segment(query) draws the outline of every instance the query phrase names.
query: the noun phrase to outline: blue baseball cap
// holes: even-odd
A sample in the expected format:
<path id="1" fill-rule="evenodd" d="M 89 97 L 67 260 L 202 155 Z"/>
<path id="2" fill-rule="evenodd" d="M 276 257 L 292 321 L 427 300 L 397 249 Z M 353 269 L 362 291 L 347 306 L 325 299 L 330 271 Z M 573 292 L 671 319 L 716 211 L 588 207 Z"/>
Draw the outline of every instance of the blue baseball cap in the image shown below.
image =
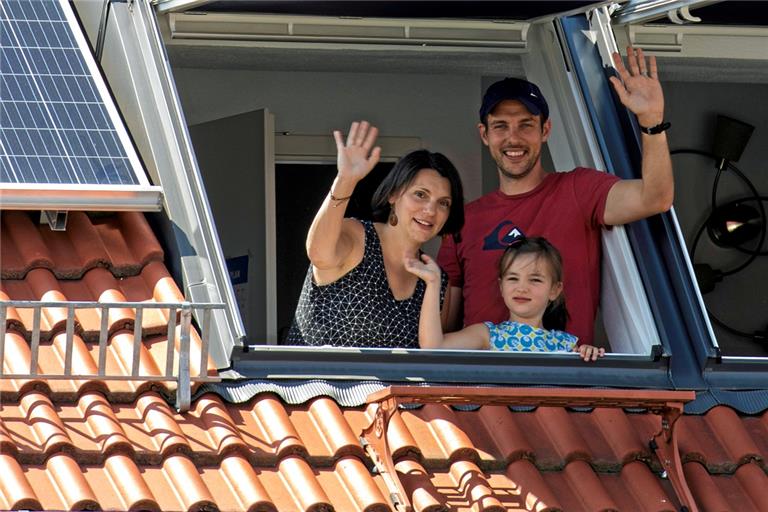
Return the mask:
<path id="1" fill-rule="evenodd" d="M 517 100 L 524 104 L 530 113 L 534 115 L 542 115 L 541 119 L 542 123 L 548 119 L 549 115 L 549 109 L 546 101 L 538 86 L 524 79 L 514 78 L 509 77 L 494 83 L 489 87 L 485 93 L 479 113 L 481 122 L 485 122 L 487 116 L 501 101 L 508 100 Z"/>

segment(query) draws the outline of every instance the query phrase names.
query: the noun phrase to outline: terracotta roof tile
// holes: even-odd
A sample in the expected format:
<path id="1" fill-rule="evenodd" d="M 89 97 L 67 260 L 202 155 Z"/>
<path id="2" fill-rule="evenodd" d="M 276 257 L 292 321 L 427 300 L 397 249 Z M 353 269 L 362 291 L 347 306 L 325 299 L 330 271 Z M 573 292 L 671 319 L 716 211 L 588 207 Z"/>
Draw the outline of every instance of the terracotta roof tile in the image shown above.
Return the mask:
<path id="1" fill-rule="evenodd" d="M 46 460 L 45 466 L 51 482 L 62 501 L 62 509 L 75 510 L 100 510 L 99 501 L 77 462 L 72 456 L 66 453 L 56 453 Z"/>
<path id="2" fill-rule="evenodd" d="M 478 454 L 474 444 L 464 432 L 460 414 L 450 408 L 437 404 L 426 404 L 423 408 L 413 413 L 429 431 L 436 444 L 436 449 L 427 452 L 422 450 L 422 455 L 428 460 L 450 459 L 449 460 L 465 459 L 478 460 Z M 422 429 L 413 425 L 417 431 Z"/>
<path id="3" fill-rule="evenodd" d="M 78 311 L 71 357 L 77 380 L 0 379 L 0 509 L 64 509 L 278 511 L 390 511 L 390 491 L 363 450 L 358 437 L 373 418 L 371 407 L 342 407 L 325 396 L 291 407 L 274 394 L 261 394 L 244 404 L 231 404 L 210 393 L 196 398 L 189 413 L 179 414 L 164 399 L 170 385 L 145 381 L 103 382 L 96 377 L 100 356 L 104 355 L 107 373 L 130 376 L 134 346 L 138 346 L 140 376 L 159 376 L 165 369 L 167 347 L 164 312 L 143 317 L 143 339 L 133 341 L 134 310 L 125 307 L 112 312 L 106 354 L 99 353 L 100 310 Z M 471 412 L 435 404 L 401 411 L 392 418 L 387 434 L 401 481 L 416 511 L 472 510 L 495 511 L 613 510 L 678 511 L 679 501 L 647 443 L 661 426 L 658 416 L 615 409 L 574 410 L 546 406 L 527 412 L 487 405 Z M 71 213 L 67 232 L 53 233 L 25 213 L 11 212 L 2 218 L 1 299 L 136 301 L 176 302 L 184 299 L 162 262 L 162 253 L 144 218 L 136 213 L 94 217 Z M 765 456 L 768 449 L 768 413 L 746 418 L 721 405 L 702 416 L 685 416 L 677 423 L 685 476 L 701 510 L 766 510 L 768 495 Z M 60 373 L 64 367 L 66 308 L 49 308 L 42 314 L 40 351 L 37 366 L 40 372 Z M 32 313 L 10 309 L 7 324 L 4 371 L 25 374 L 31 364 Z M 199 365 L 199 337 L 193 332 L 192 366 Z"/>
<path id="4" fill-rule="evenodd" d="M 103 220 L 94 230 L 104 235 L 100 239 L 107 255 L 119 255 L 122 266 L 97 267 L 82 273 L 79 279 L 60 279 L 49 268 L 31 268 L 19 279 L 4 278 L 0 283 L 0 299 L 9 300 L 132 302 L 181 302 L 185 299 L 162 262 L 154 261 L 155 249 L 145 251 L 144 259 L 128 265 L 128 256 L 120 247 L 136 244 L 143 229 L 128 229 L 129 221 L 136 216 L 130 215 L 112 223 Z M 115 398 L 126 400 L 151 387 L 158 387 L 169 392 L 175 387 L 173 383 L 149 383 L 140 377 L 133 381 L 101 381 L 97 378 L 100 353 L 98 342 L 102 311 L 98 308 L 76 309 L 71 361 L 72 375 L 93 376 L 89 378 L 65 380 L 21 379 L 0 379 L 0 393 L 21 393 L 27 389 L 35 388 L 73 397 L 85 390 L 96 389 L 107 391 Z M 109 338 L 105 358 L 106 374 L 130 376 L 132 372 L 134 343 L 133 331 L 136 314 L 132 308 L 110 308 L 108 323 Z M 159 376 L 165 373 L 168 345 L 167 333 L 168 309 L 146 309 L 142 318 L 142 337 L 139 348 L 139 376 Z M 40 345 L 36 368 L 43 374 L 62 374 L 66 363 L 66 307 L 42 308 L 40 319 Z M 29 374 L 32 355 L 30 349 L 33 327 L 33 309 L 10 307 L 8 312 L 4 371 L 10 374 Z M 201 340 L 194 329 L 191 333 L 191 367 L 194 375 L 199 372 Z M 178 347 L 181 328 L 177 313 L 177 322 L 174 340 L 174 368 L 178 367 Z M 130 277 L 116 278 L 110 270 L 130 267 L 137 273 Z M 210 360 L 207 366 L 208 374 L 216 372 Z M 153 237 L 147 244 L 151 248 L 158 245 Z M 71 225 L 66 233 L 74 234 L 77 230 Z M 76 217 L 83 222 L 89 219 L 85 215 Z M 7 264 L 3 259 L 0 268 L 5 269 Z M 30 220 L 23 214 L 20 219 Z M 10 222 L 4 214 L 4 222 Z"/>
<path id="5" fill-rule="evenodd" d="M 162 472 L 168 487 L 165 491 L 166 495 L 170 489 L 177 496 L 179 504 L 178 509 L 191 511 L 215 508 L 214 498 L 203 481 L 193 461 L 187 456 L 180 454 L 174 454 L 165 459 L 162 465 Z M 168 510 L 167 506 L 162 506 L 163 510 Z"/>
<path id="6" fill-rule="evenodd" d="M 578 496 L 581 506 L 577 507 L 566 506 L 566 510 L 574 510 L 578 509 L 589 510 L 618 510 L 616 504 L 605 487 L 589 464 L 582 460 L 575 460 L 566 465 L 564 469 L 563 474 L 568 485 L 574 496 Z"/>
<path id="7" fill-rule="evenodd" d="M 278 398 L 267 396 L 262 400 L 258 400 L 254 405 L 252 412 L 252 416 L 256 421 L 258 428 L 248 431 L 261 434 L 265 447 L 265 453 L 281 458 L 291 454 L 297 454 L 306 455 L 307 450 L 296 429 L 289 417 L 287 411 Z"/>
<path id="8" fill-rule="evenodd" d="M 312 401 L 308 411 L 313 423 L 313 429 L 321 434 L 321 439 L 323 446 L 328 448 L 330 456 L 336 459 L 346 455 L 355 455 L 360 458 L 365 457 L 359 439 L 359 432 L 355 433 L 345 419 L 339 406 L 332 400 L 326 397 L 321 397 Z M 315 443 L 307 443 L 311 446 L 315 446 Z"/>
<path id="9" fill-rule="evenodd" d="M 312 468 L 305 459 L 294 455 L 289 455 L 281 460 L 278 465 L 278 471 L 281 478 L 285 483 L 297 510 L 316 511 L 332 508 L 332 503 L 317 479 Z"/>
<path id="10" fill-rule="evenodd" d="M 10 330 L 5 336 L 5 354 L 3 364 L 4 373 L 11 374 L 25 374 L 29 372 L 31 364 L 31 353 L 28 342 L 19 334 Z M 0 381 L 0 395 L 18 392 L 35 386 L 44 387 L 45 383 L 39 379 L 14 379 L 2 378 Z M 36 368 L 40 371 L 40 365 L 37 363 Z"/>
<path id="11" fill-rule="evenodd" d="M 525 458 L 531 458 L 534 450 L 517 422 L 515 422 L 513 414 L 508 407 L 498 406 L 484 406 L 477 411 L 476 416 L 486 433 L 482 440 L 486 442 L 477 445 L 483 449 L 483 453 L 491 455 L 496 454 L 496 458 L 509 462 Z M 496 436 L 491 433 L 505 431 L 505 436 Z"/>
<path id="12" fill-rule="evenodd" d="M 30 484 L 25 475 L 24 470 L 15 458 L 4 449 L 0 451 L 0 479 L 0 503 L 3 509 L 24 510 L 42 510 L 44 506 L 38 500 Z"/>
<path id="13" fill-rule="evenodd" d="M 216 501 L 222 509 L 254 511 L 277 511 L 273 502 L 264 485 L 259 479 L 254 469 L 245 456 L 234 454 L 222 459 L 221 472 L 209 471 L 203 472 L 203 477 L 210 489 L 231 489 L 232 493 L 220 493 L 221 498 Z M 221 477 L 223 482 L 214 482 L 210 480 L 211 475 Z"/>
<path id="14" fill-rule="evenodd" d="M 31 392 L 22 396 L 19 405 L 20 418 L 30 429 L 31 436 L 29 438 L 31 451 L 47 456 L 56 451 L 73 447 L 72 443 L 59 415 L 48 397 L 39 392 Z"/>
<path id="15" fill-rule="evenodd" d="M 112 215 L 100 215 L 92 218 L 82 212 L 69 212 L 66 232 L 51 231 L 46 225 L 35 221 L 32 213 L 16 211 L 3 211 L 0 221 L 0 260 L 2 264 L 1 279 L 21 279 L 33 268 L 49 269 L 59 279 L 80 279 L 86 271 L 96 267 L 107 267 L 116 276 L 134 275 L 150 261 L 163 261 L 163 252 L 144 216 L 135 212 L 123 212 Z"/>
<path id="16" fill-rule="evenodd" d="M 482 471 L 475 463 L 468 461 L 458 461 L 450 465 L 450 475 L 461 496 L 464 496 L 467 500 L 478 507 L 482 510 L 493 510 L 504 509 L 502 504 L 495 496 L 492 488 Z"/>
<path id="17" fill-rule="evenodd" d="M 157 394 L 151 392 L 141 395 L 136 403 L 136 410 L 143 425 L 152 439 L 153 445 L 152 451 L 157 453 L 162 457 L 181 451 L 188 453 L 191 449 L 187 438 L 174 418 L 174 413 L 166 401 Z"/>
<path id="18" fill-rule="evenodd" d="M 419 456 L 421 452 L 415 439 L 411 432 L 406 425 L 404 418 L 408 415 L 406 414 L 392 416 L 387 434 L 388 442 L 394 458 L 399 458 L 405 456 Z M 372 422 L 373 417 L 370 406 L 366 411 L 366 421 L 359 425 L 360 430 Z M 424 436 L 421 436 L 421 445 L 427 444 Z"/>
<path id="19" fill-rule="evenodd" d="M 335 473 L 339 478 L 354 505 L 354 509 L 369 511 L 369 512 L 388 510 L 388 504 L 382 492 L 376 485 L 371 477 L 370 472 L 358 456 L 346 456 L 339 459 L 335 466 Z"/>
<path id="20" fill-rule="evenodd" d="M 716 480 L 722 481 L 722 478 L 715 478 L 709 473 L 704 465 L 697 462 L 689 462 L 684 464 L 684 472 L 688 483 L 692 493 L 699 498 L 702 503 L 707 503 L 710 510 L 729 510 L 730 506 L 726 491 L 723 485 L 717 485 Z"/>
<path id="21" fill-rule="evenodd" d="M 520 507 L 526 507 L 527 509 L 540 511 L 563 508 L 553 491 L 557 489 L 562 490 L 562 486 L 549 486 L 545 479 L 545 473 L 541 473 L 537 467 L 531 462 L 526 460 L 520 460 L 509 465 L 506 472 L 506 476 L 510 480 L 511 486 L 518 498 Z M 563 475 L 557 474 L 556 479 L 561 480 Z"/>
<path id="22" fill-rule="evenodd" d="M 282 450 L 275 448 L 267 455 L 265 445 L 279 446 L 291 430 L 299 446 L 325 438 L 324 427 L 307 422 L 312 406 L 327 407 L 322 399 L 309 406 L 287 406 L 274 396 L 263 395 L 246 404 L 226 404 L 211 394 L 200 397 L 191 412 L 181 415 L 175 412 L 154 392 L 145 393 L 134 403 L 111 404 L 98 392 L 84 393 L 75 404 L 54 405 L 40 392 L 30 391 L 19 402 L 4 402 L 1 410 L 4 465 L 10 478 L 22 479 L 9 492 L 0 487 L 5 502 L 38 501 L 42 507 L 52 509 L 76 502 L 89 506 L 183 510 L 216 506 L 223 510 L 324 510 L 384 510 L 389 496 L 379 477 L 371 474 L 368 459 L 357 454 L 334 455 L 331 449 Z M 401 458 L 396 466 L 417 510 L 468 509 L 478 507 L 536 510 L 675 510 L 677 499 L 666 481 L 645 461 L 614 462 L 619 471 L 592 466 L 587 459 L 560 460 L 559 470 L 539 465 L 535 444 L 533 461 L 527 458 L 474 461 L 462 458 L 450 459 L 450 449 L 440 458 L 427 459 L 428 467 L 414 458 Z M 694 493 L 704 503 L 733 503 L 736 495 L 744 510 L 757 510 L 765 501 L 768 482 L 763 464 L 750 460 L 728 474 L 711 474 L 702 463 L 688 462 L 684 468 Z M 424 445 L 435 445 L 429 426 L 436 416 L 451 417 L 450 413 L 403 411 Z M 272 430 L 274 439 L 268 442 L 255 424 L 255 409 L 282 409 L 282 427 Z M 39 484 L 37 472 L 47 472 L 52 486 L 74 467 L 86 477 L 63 498 L 59 489 Z M 116 479 L 115 474 L 125 474 L 117 493 L 120 503 L 102 497 L 99 485 Z M 566 427 L 591 416 L 594 412 L 565 412 Z M 644 415 L 622 413 L 630 430 L 644 426 L 636 420 Z M 535 412 L 510 412 L 510 421 L 520 427 L 518 420 L 537 416 Z M 505 438 L 504 430 L 495 431 L 495 438 Z M 359 423 L 359 410 L 351 423 Z M 713 409 L 708 415 L 723 414 Z"/>
<path id="23" fill-rule="evenodd" d="M 423 466 L 414 460 L 407 458 L 397 462 L 396 469 L 400 476 L 401 481 L 406 492 L 410 494 L 411 498 L 411 502 L 416 511 L 421 512 L 435 512 L 439 510 L 445 510 L 445 505 L 447 501 L 447 497 L 436 488 L 441 484 L 438 477 L 438 482 L 434 483 L 430 475 Z M 448 485 L 442 489 L 454 486 L 452 479 L 448 479 Z"/>
<path id="24" fill-rule="evenodd" d="M 194 409 L 189 416 L 189 421 L 182 425 L 185 435 L 199 445 L 202 450 L 203 446 L 210 451 L 214 451 L 219 455 L 233 451 L 239 451 L 246 454 L 248 450 L 247 445 L 234 421 L 228 412 L 226 406 L 218 396 L 207 394 L 197 401 Z M 205 432 L 206 436 L 197 439 L 197 432 Z"/>
<path id="25" fill-rule="evenodd" d="M 626 463 L 648 454 L 648 440 L 655 432 L 650 431 L 643 433 L 633 428 L 628 416 L 622 411 L 618 409 L 601 408 L 595 410 L 590 414 L 595 424 L 594 434 L 599 434 L 600 449 L 592 448 L 594 463 L 598 464 L 610 457 L 609 453 L 622 463 Z"/>
<path id="26" fill-rule="evenodd" d="M 646 512 L 676 511 L 678 510 L 672 489 L 668 482 L 659 478 L 658 474 L 652 472 L 646 463 L 634 461 L 624 465 L 619 473 L 600 474 L 600 479 L 604 488 L 610 495 L 616 505 L 617 510 L 633 510 Z"/>
<path id="27" fill-rule="evenodd" d="M 584 415 L 574 415 L 573 419 L 569 421 L 568 414 L 565 409 L 557 407 L 540 407 L 535 412 L 539 431 L 548 438 L 554 447 L 558 463 L 566 462 L 577 459 L 591 459 L 591 453 L 587 451 L 585 439 L 574 425 Z"/>
<path id="28" fill-rule="evenodd" d="M 766 484 L 766 473 L 764 465 L 752 462 L 741 465 L 736 471 L 735 477 L 744 492 L 745 497 L 749 497 L 756 507 L 764 510 L 768 510 L 768 487 Z"/>
<path id="29" fill-rule="evenodd" d="M 160 511 L 158 504 L 144 479 L 141 472 L 133 460 L 127 455 L 116 453 L 106 459 L 104 466 L 105 485 L 97 487 L 112 493 L 119 502 L 116 508 L 133 511 L 143 510 Z M 104 506 L 105 502 L 103 500 L 99 502 Z"/>
<path id="30" fill-rule="evenodd" d="M 22 279 L 4 279 L 0 285 L 3 300 L 73 301 L 129 302 L 183 302 L 183 296 L 161 263 L 151 263 L 136 276 L 117 279 L 107 269 L 97 268 L 86 272 L 82 279 L 66 281 L 56 279 L 50 270 L 43 269 L 33 269 Z M 97 341 L 101 323 L 101 311 L 97 308 L 82 308 L 75 311 L 76 330 L 87 339 Z M 68 310 L 64 307 L 43 308 L 41 320 L 41 339 L 50 339 L 51 334 L 64 329 Z M 149 309 L 144 312 L 142 323 L 143 331 L 147 336 L 161 333 L 168 321 L 166 309 Z M 135 319 L 135 311 L 130 308 L 110 308 L 108 327 L 111 334 L 120 329 L 132 329 Z M 33 330 L 33 314 L 30 308 L 9 308 L 10 325 L 28 334 Z"/>
<path id="31" fill-rule="evenodd" d="M 710 426 L 713 433 L 721 445 L 725 448 L 729 459 L 742 463 L 746 462 L 754 458 L 760 458 L 761 455 L 756 445 L 748 434 L 740 418 L 732 409 L 726 408 L 717 408 L 705 416 L 706 421 Z"/>

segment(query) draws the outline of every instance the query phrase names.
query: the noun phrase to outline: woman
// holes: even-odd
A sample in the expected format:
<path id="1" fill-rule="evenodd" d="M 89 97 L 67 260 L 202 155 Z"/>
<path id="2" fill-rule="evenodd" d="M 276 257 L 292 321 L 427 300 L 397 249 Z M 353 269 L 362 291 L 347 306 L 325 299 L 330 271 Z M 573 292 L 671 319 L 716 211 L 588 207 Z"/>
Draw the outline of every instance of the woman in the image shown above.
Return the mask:
<path id="1" fill-rule="evenodd" d="M 343 217 L 346 207 L 357 183 L 368 174 L 379 161 L 381 149 L 374 146 L 378 130 L 365 121 L 352 123 L 346 142 L 339 131 L 334 131 L 338 155 L 338 173 L 309 230 L 307 241 L 307 252 L 311 263 L 299 300 L 293 324 L 286 340 L 287 344 L 365 347 L 395 347 L 418 348 L 418 321 L 426 284 L 405 269 L 405 259 L 417 257 L 423 244 L 437 235 L 458 234 L 464 222 L 462 185 L 457 170 L 445 156 L 423 150 L 415 151 L 402 157 L 382 182 L 372 198 L 373 222 Z M 441 304 L 447 281 L 444 276 L 441 288 Z"/>

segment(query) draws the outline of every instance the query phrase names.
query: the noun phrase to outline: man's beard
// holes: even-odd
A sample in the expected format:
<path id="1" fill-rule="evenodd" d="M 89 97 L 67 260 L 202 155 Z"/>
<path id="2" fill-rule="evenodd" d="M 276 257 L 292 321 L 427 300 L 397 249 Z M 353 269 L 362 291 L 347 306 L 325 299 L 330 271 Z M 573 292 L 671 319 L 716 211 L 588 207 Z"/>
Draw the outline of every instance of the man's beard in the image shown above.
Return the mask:
<path id="1" fill-rule="evenodd" d="M 509 172 L 504 169 L 497 164 L 497 167 L 500 173 L 505 177 L 511 180 L 521 180 L 528 176 L 533 170 L 534 166 L 529 166 L 526 170 L 521 173 L 515 174 Z"/>
<path id="2" fill-rule="evenodd" d="M 527 177 L 534 169 L 540 157 L 540 153 L 536 155 L 529 161 L 530 163 L 526 169 L 523 172 L 515 174 L 504 169 L 503 164 L 502 166 L 504 157 L 502 152 L 500 157 L 496 160 L 497 168 L 503 177 L 507 178 L 511 180 L 521 180 Z"/>

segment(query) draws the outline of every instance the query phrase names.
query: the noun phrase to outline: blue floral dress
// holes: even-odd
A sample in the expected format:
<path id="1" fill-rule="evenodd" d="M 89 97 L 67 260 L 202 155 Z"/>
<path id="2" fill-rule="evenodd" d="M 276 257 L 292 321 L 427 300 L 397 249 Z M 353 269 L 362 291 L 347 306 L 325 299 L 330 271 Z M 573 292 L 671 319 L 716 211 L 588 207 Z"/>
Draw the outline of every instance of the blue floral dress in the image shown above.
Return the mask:
<path id="1" fill-rule="evenodd" d="M 564 331 L 535 328 L 527 324 L 511 321 L 505 321 L 498 324 L 490 322 L 484 322 L 490 333 L 490 350 L 506 351 L 539 352 L 572 351 L 578 341 L 577 337 Z"/>

